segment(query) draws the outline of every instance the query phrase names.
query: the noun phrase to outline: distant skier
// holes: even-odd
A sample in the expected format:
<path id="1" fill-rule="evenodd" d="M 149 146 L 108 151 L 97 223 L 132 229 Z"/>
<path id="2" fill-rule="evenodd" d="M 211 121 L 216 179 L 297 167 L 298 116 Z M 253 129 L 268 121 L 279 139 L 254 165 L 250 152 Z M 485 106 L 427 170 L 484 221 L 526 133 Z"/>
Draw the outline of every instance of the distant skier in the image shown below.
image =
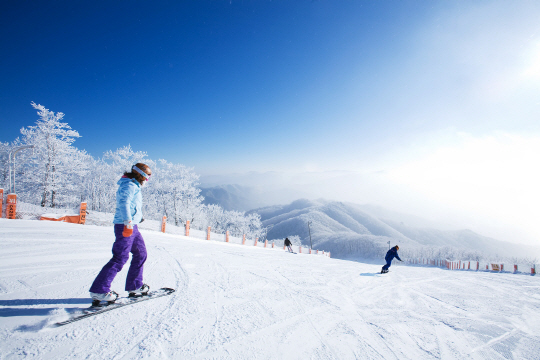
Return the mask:
<path id="1" fill-rule="evenodd" d="M 125 288 L 131 296 L 139 296 L 148 293 L 150 287 L 143 283 L 143 265 L 146 261 L 147 255 L 144 240 L 137 226 L 143 219 L 142 212 L 142 199 L 141 188 L 151 176 L 151 169 L 143 163 L 138 163 L 132 167 L 131 172 L 126 172 L 117 183 L 119 185 L 116 195 L 116 210 L 113 222 L 116 239 L 112 248 L 113 257 L 102 269 L 94 281 L 89 291 L 93 300 L 113 302 L 118 298 L 118 294 L 110 289 L 111 284 L 117 274 L 128 260 L 130 252 L 132 253 L 132 260 L 128 271 Z"/>
<path id="2" fill-rule="evenodd" d="M 291 253 L 293 253 L 292 245 L 291 241 L 287 238 L 285 238 L 284 245 L 289 249 L 287 250 Z"/>
<path id="3" fill-rule="evenodd" d="M 400 261 L 402 261 L 398 255 L 397 251 L 398 251 L 400 246 L 396 245 L 387 252 L 385 258 L 386 263 L 387 264 L 382 267 L 381 274 L 386 273 L 389 271 L 388 269 L 391 265 L 393 259 L 396 258 Z"/>

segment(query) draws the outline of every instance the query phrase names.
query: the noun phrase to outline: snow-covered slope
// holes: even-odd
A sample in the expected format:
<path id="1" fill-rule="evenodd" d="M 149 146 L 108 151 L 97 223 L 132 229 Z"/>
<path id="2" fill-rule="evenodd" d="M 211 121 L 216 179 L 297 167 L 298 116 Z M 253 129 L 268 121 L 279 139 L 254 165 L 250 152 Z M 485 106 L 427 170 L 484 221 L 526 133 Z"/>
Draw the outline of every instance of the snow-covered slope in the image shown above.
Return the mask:
<path id="1" fill-rule="evenodd" d="M 366 264 L 304 254 L 289 254 L 280 249 L 268 249 L 199 240 L 143 230 L 149 254 L 145 270 L 145 281 L 155 288 L 166 286 L 176 288 L 177 292 L 170 296 L 126 307 L 59 328 L 50 326 L 89 304 L 88 288 L 96 274 L 109 258 L 113 236 L 112 228 L 40 221 L 0 219 L 0 237 L 2 244 L 0 255 L 0 358 L 73 359 L 429 359 L 538 359 L 540 352 L 540 285 L 538 277 L 505 273 L 463 272 L 421 267 L 393 266 L 389 274 L 379 275 L 380 264 Z M 113 282 L 113 288 L 124 295 L 123 284 L 126 274 L 125 268 Z"/>

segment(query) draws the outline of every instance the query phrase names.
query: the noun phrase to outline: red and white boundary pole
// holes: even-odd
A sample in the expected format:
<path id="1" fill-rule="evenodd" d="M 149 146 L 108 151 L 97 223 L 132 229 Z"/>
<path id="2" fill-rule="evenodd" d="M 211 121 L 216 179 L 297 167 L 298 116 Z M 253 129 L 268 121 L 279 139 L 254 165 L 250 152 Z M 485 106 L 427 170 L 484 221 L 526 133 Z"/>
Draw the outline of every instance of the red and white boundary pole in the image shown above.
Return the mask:
<path id="1" fill-rule="evenodd" d="M 166 227 L 166 221 L 167 217 L 165 216 L 163 216 L 162 221 L 161 228 L 161 232 L 165 233 Z"/>
<path id="2" fill-rule="evenodd" d="M 86 220 L 86 215 L 87 203 L 85 202 L 81 202 L 79 216 L 79 224 L 80 224 L 84 225 Z M 0 203 L 1 205 L 1 200 Z M 1 214 L 0 216 L 1 218 Z"/>
<path id="3" fill-rule="evenodd" d="M 7 204 L 6 215 L 7 219 L 16 219 L 16 211 L 17 199 L 17 195 L 15 194 L 8 194 L 7 197 Z"/>

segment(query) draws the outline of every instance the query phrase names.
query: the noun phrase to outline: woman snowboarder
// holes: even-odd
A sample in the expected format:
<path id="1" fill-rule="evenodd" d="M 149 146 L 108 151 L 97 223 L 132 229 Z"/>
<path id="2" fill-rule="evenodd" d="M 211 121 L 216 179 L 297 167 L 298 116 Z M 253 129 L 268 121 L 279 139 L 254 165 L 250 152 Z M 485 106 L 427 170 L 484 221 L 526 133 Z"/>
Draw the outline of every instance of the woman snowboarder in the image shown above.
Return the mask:
<path id="1" fill-rule="evenodd" d="M 116 209 L 113 222 L 116 239 L 112 248 L 113 257 L 102 269 L 94 281 L 89 291 L 94 305 L 98 305 L 101 301 L 113 302 L 118 298 L 118 294 L 110 289 L 111 284 L 117 274 L 128 260 L 130 251 L 132 255 L 132 260 L 128 271 L 125 288 L 130 297 L 148 294 L 149 286 L 143 283 L 143 265 L 146 261 L 147 255 L 144 239 L 138 229 L 138 224 L 143 220 L 141 187 L 148 181 L 151 175 L 151 170 L 146 164 L 138 163 L 132 167 L 131 172 L 126 172 L 117 183 L 119 185 L 116 195 Z"/>

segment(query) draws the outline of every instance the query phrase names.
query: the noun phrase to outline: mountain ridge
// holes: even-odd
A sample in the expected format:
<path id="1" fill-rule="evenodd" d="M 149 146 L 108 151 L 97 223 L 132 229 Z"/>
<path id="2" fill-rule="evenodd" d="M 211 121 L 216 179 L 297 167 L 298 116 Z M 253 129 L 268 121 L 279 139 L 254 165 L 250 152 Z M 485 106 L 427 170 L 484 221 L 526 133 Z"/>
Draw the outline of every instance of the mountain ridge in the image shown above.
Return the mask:
<path id="1" fill-rule="evenodd" d="M 369 212 L 374 206 L 320 199 L 316 200 L 300 199 L 285 205 L 274 205 L 248 211 L 259 213 L 264 226 L 268 228 L 267 236 L 269 240 L 281 239 L 285 237 L 298 236 L 302 244 L 330 251 L 340 257 L 353 255 L 356 250 L 372 256 L 379 256 L 387 250 L 389 244 L 399 244 L 402 249 L 408 249 L 407 253 L 421 253 L 428 248 L 453 248 L 457 252 L 466 252 L 480 256 L 484 254 L 511 256 L 529 256 L 540 253 L 539 249 L 529 246 L 510 243 L 483 236 L 467 229 L 451 230 L 443 230 L 427 227 L 415 227 L 407 225 L 398 219 L 385 218 L 373 215 Z M 400 213 L 387 212 L 398 218 Z M 403 214 L 404 218 L 415 218 L 409 215 Z M 422 222 L 419 217 L 415 222 Z"/>
<path id="2" fill-rule="evenodd" d="M 240 185 L 223 185 L 201 189 L 206 204 L 217 204 L 228 210 L 244 211 L 248 213 L 259 213 L 263 225 L 268 229 L 264 235 L 270 240 L 277 240 L 289 237 L 298 236 L 303 245 L 333 252 L 334 256 L 347 257 L 359 251 L 372 257 L 380 257 L 389 244 L 400 244 L 406 255 L 419 256 L 426 252 L 431 253 L 441 248 L 453 248 L 455 253 L 468 252 L 470 256 L 480 256 L 484 254 L 527 257 L 540 257 L 540 248 L 528 245 L 510 243 L 481 235 L 465 228 L 457 228 L 447 224 L 436 223 L 417 216 L 393 211 L 373 204 L 360 204 L 322 199 L 301 198 L 281 205 L 267 205 L 269 200 L 259 200 L 260 190 Z M 308 229 L 308 221 L 312 223 Z"/>

